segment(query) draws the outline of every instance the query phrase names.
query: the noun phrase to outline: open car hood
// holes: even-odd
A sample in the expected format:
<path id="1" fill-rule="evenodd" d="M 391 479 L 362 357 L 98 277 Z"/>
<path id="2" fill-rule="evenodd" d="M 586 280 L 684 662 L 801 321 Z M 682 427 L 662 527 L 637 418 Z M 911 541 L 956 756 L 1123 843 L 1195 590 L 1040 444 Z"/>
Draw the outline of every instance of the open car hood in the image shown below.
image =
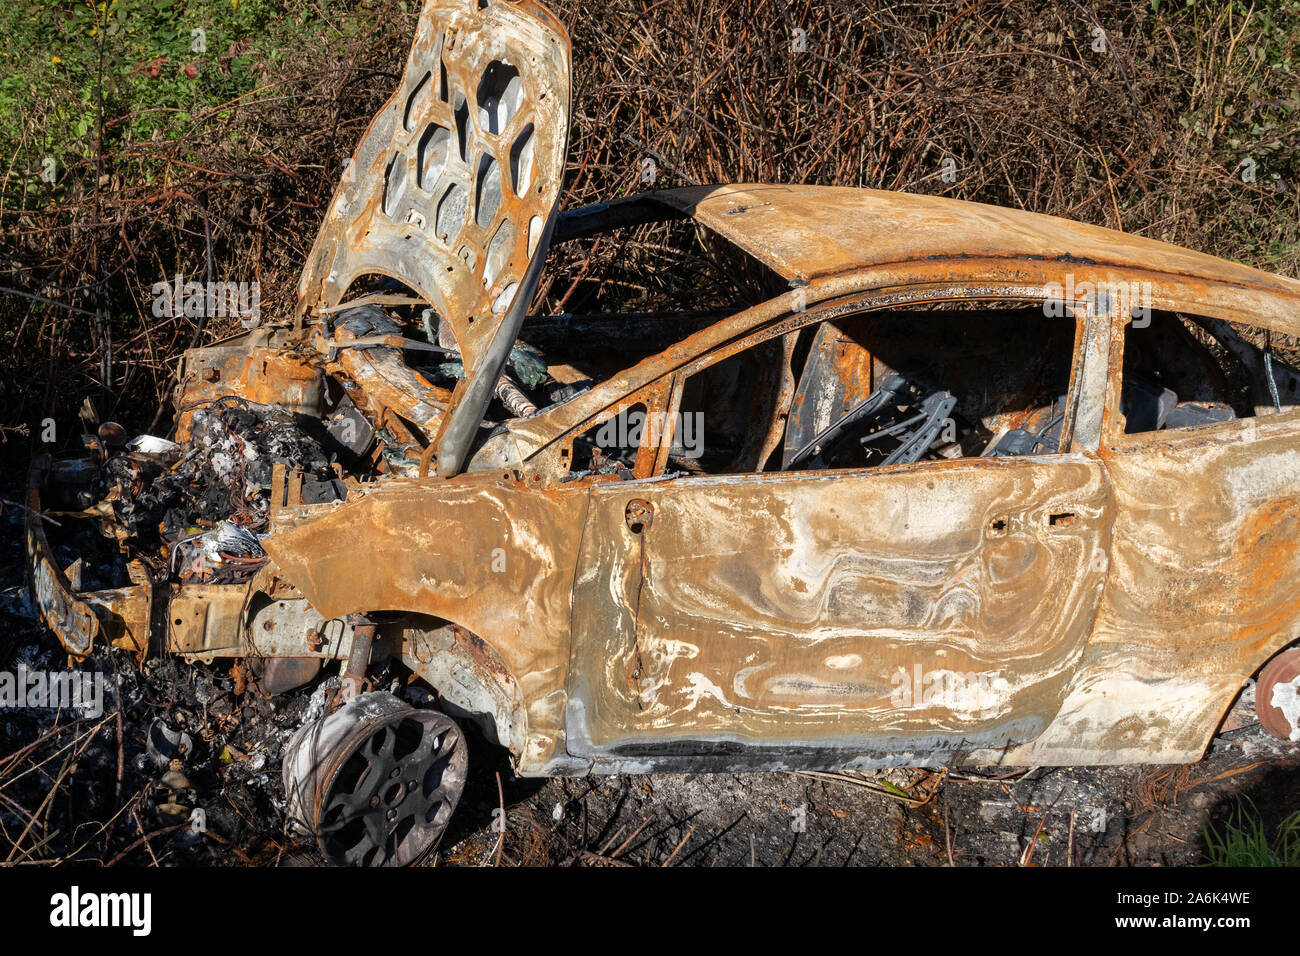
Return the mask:
<path id="1" fill-rule="evenodd" d="M 370 125 L 345 170 L 302 273 L 298 290 L 299 316 L 339 305 L 359 277 L 378 274 L 403 282 L 448 321 L 470 378 L 476 373 L 520 289 L 527 295 L 528 268 L 547 234 L 563 178 L 570 108 L 570 41 L 564 28 L 548 10 L 531 0 L 483 3 L 472 0 L 427 0 L 400 85 Z"/>

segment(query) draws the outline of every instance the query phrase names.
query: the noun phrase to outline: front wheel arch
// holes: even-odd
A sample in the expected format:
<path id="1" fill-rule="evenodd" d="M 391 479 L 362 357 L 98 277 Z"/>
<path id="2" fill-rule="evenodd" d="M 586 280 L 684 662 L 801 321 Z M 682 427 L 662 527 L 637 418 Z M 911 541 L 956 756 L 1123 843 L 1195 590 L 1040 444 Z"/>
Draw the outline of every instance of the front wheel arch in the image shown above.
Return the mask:
<path id="1" fill-rule="evenodd" d="M 504 747 L 517 757 L 521 754 L 526 736 L 526 713 L 517 680 L 500 655 L 488 642 L 459 625 L 429 616 L 409 614 L 404 621 L 401 650 L 402 663 L 439 694 L 441 707 L 452 716 L 471 720 L 479 726 L 488 740 Z"/>

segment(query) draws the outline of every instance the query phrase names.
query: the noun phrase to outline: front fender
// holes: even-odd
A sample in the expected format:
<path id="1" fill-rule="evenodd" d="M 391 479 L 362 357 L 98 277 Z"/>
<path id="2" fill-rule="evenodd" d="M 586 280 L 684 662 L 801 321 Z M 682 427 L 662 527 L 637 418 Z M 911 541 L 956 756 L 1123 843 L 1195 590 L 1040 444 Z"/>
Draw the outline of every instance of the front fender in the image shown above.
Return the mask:
<path id="1" fill-rule="evenodd" d="M 564 696 L 569 661 L 572 585 L 589 493 L 578 483 L 542 490 L 497 474 L 462 476 L 452 481 L 393 482 L 335 505 L 282 511 L 276 518 L 277 530 L 262 543 L 284 574 L 326 619 L 377 611 L 402 611 L 437 617 L 482 638 L 497 653 L 519 687 L 528 727 L 520 769 L 548 758 L 562 743 Z"/>

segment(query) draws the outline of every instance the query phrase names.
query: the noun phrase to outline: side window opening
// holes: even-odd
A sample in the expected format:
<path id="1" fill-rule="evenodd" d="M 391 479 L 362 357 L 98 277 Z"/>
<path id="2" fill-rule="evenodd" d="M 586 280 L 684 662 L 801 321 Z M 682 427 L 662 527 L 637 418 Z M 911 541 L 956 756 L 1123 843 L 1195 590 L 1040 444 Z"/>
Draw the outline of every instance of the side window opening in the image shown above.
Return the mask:
<path id="1" fill-rule="evenodd" d="M 761 471 L 766 463 L 764 441 L 776 417 L 782 414 L 782 385 L 786 375 L 784 338 L 765 341 L 713 364 L 688 377 L 683 386 L 668 459 L 668 470 L 693 474 L 729 474 Z"/>
<path id="2" fill-rule="evenodd" d="M 1207 425 L 1255 416 L 1258 410 L 1278 411 L 1300 405 L 1300 373 L 1296 367 L 1296 352 L 1273 345 L 1269 333 L 1215 319 L 1154 310 L 1147 319 L 1138 319 L 1126 325 L 1121 400 L 1125 434 L 1141 434 Z"/>
<path id="3" fill-rule="evenodd" d="M 711 474 L 745 473 L 764 469 L 791 471 L 880 467 L 919 461 L 1055 453 L 1063 435 L 1076 328 L 1074 315 L 1048 315 L 1040 304 L 1017 306 L 962 303 L 958 306 L 869 311 L 835 319 L 789 334 L 803 337 L 796 346 L 768 341 L 696 372 L 682 386 L 681 411 L 702 414 L 701 453 L 693 463 L 669 459 L 669 470 Z M 778 447 L 767 465 L 754 456 L 755 438 L 774 426 L 780 430 Z M 794 389 L 781 390 L 779 355 L 789 356 Z"/>
<path id="4" fill-rule="evenodd" d="M 639 402 L 628 407 L 620 408 L 573 439 L 570 457 L 570 474 L 576 477 L 591 474 L 623 474 L 626 478 L 635 470 L 639 456 L 644 448 L 651 454 L 658 441 L 656 422 L 649 414 L 645 403 Z"/>

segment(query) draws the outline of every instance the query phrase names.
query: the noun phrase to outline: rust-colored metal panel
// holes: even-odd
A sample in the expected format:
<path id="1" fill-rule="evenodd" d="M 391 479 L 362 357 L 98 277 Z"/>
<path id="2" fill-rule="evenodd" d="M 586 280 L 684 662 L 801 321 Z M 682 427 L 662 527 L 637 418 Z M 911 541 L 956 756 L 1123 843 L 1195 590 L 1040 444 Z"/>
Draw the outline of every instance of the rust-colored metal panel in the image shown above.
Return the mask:
<path id="1" fill-rule="evenodd" d="M 805 279 L 895 263 L 957 259 L 1053 260 L 1080 265 L 1157 271 L 1233 287 L 1251 287 L 1300 302 L 1300 281 L 1147 238 L 1051 216 L 948 198 L 846 187 L 737 184 L 686 188 L 655 193 L 656 198 L 687 213 L 789 279 Z M 1281 312 L 1267 316 L 1293 333 L 1300 325 L 1298 316 Z"/>
<path id="2" fill-rule="evenodd" d="M 142 659 L 149 649 L 149 633 L 153 604 L 153 590 L 147 580 L 132 586 L 80 593 L 56 562 L 44 529 L 41 490 L 51 462 L 47 455 L 34 460 L 29 476 L 25 525 L 25 534 L 30 587 L 41 617 L 70 656 L 80 659 L 90 654 L 97 637 L 105 637 L 115 646 L 132 652 Z"/>
<path id="3" fill-rule="evenodd" d="M 325 409 L 325 381 L 319 357 L 266 343 L 265 337 L 243 338 L 232 343 L 187 351 L 182 358 L 176 394 L 177 419 L 176 440 L 183 443 L 188 439 L 194 411 L 223 396 L 236 395 L 250 402 L 280 406 L 292 412 L 312 417 L 320 417 Z"/>
<path id="4" fill-rule="evenodd" d="M 803 372 L 789 407 L 788 424 L 785 431 L 784 463 L 788 465 L 795 452 L 821 432 L 869 397 L 877 384 L 871 352 L 857 344 L 835 323 L 827 322 L 816 328 Z"/>
<path id="5" fill-rule="evenodd" d="M 570 752 L 594 757 L 641 758 L 698 756 L 736 767 L 771 762 L 774 749 L 816 761 L 852 756 L 850 763 L 960 763 L 972 752 L 1031 741 L 1051 723 L 1087 642 L 1102 586 L 1112 509 L 1105 473 L 1095 458 L 1073 456 L 962 461 L 870 472 L 730 477 L 609 485 L 595 489 L 576 585 L 568 734 Z M 630 499 L 643 500 L 654 516 L 637 533 L 624 518 Z"/>
<path id="6" fill-rule="evenodd" d="M 152 584 L 146 581 L 130 586 L 82 593 L 78 596 L 93 610 L 99 619 L 99 630 L 114 646 L 134 653 L 142 662 L 150 650 L 150 638 L 154 605 Z"/>
<path id="7" fill-rule="evenodd" d="M 1238 420 L 1201 428 L 1116 438 L 1104 458 L 1115 489 L 1116 513 L 1107 584 L 1095 635 L 1053 729 L 1017 756 L 1021 760 L 1045 764 L 1081 762 L 1080 756 L 1097 753 L 1091 762 L 1189 762 L 1199 759 L 1233 697 L 1258 666 L 1300 634 L 1300 410 L 1281 415 Z"/>
<path id="8" fill-rule="evenodd" d="M 43 529 L 37 485 L 39 478 L 35 478 L 29 492 L 26 519 L 26 546 L 30 564 L 31 588 L 42 618 L 69 654 L 75 657 L 86 657 L 99 633 L 99 622 L 92 608 L 75 594 L 66 576 L 56 563 Z"/>
<path id="9" fill-rule="evenodd" d="M 525 701 L 528 729 L 523 761 L 536 768 L 562 752 L 562 727 L 574 565 L 589 490 L 578 483 L 547 490 L 499 475 L 479 475 L 450 481 L 393 482 L 336 506 L 301 511 L 295 527 L 292 516 L 263 544 L 275 563 L 325 618 L 340 618 L 355 612 L 404 611 L 429 615 L 456 624 L 488 642 L 509 669 Z"/>
<path id="10" fill-rule="evenodd" d="M 189 584 L 175 590 L 171 597 L 168 613 L 167 648 L 173 654 L 200 656 L 209 660 L 217 656 L 241 657 L 247 655 L 253 648 L 242 632 L 244 618 L 243 611 L 248 599 L 247 587 L 204 584 Z"/>

